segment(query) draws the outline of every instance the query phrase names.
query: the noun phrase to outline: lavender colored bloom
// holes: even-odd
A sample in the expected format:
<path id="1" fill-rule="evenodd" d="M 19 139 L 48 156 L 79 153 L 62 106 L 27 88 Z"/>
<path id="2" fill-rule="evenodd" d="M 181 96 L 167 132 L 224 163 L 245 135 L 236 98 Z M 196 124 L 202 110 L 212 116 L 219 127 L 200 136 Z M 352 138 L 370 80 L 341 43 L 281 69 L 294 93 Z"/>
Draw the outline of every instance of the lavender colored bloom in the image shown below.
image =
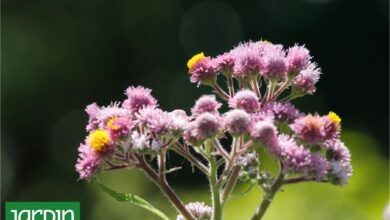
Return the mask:
<path id="1" fill-rule="evenodd" d="M 221 72 L 225 75 L 229 77 L 231 76 L 235 63 L 235 57 L 230 53 L 225 53 L 221 55 L 216 57 L 217 58 L 212 59 L 213 64 L 214 62 L 215 69 L 217 72 Z"/>
<path id="2" fill-rule="evenodd" d="M 202 84 L 207 85 L 212 85 L 216 79 L 216 77 L 218 73 L 215 68 L 214 64 L 209 57 L 204 57 L 193 64 L 192 68 L 189 69 L 190 75 L 191 73 L 190 79 L 192 83 L 197 83 L 198 85 Z"/>
<path id="3" fill-rule="evenodd" d="M 235 96 L 229 99 L 229 105 L 231 108 L 238 109 L 242 109 L 249 113 L 251 113 L 255 112 L 259 109 L 260 105 L 259 100 L 255 93 L 249 90 L 241 90 L 235 94 Z"/>
<path id="4" fill-rule="evenodd" d="M 151 106 L 152 107 L 158 107 L 157 102 L 155 98 L 151 95 L 151 89 L 145 88 L 141 86 L 135 87 L 131 86 L 126 90 L 125 94 L 126 94 L 128 98 L 123 102 L 123 107 L 134 113 L 138 112 L 141 109 L 145 107 Z"/>
<path id="5" fill-rule="evenodd" d="M 250 135 L 254 140 L 259 141 L 265 144 L 266 146 L 273 147 L 276 138 L 277 132 L 276 128 L 272 122 L 273 121 L 263 120 L 265 121 L 260 121 L 254 122 L 251 126 L 250 131 Z"/>
<path id="6" fill-rule="evenodd" d="M 285 57 L 285 53 L 283 50 L 282 46 L 276 45 L 272 45 L 265 48 L 264 54 L 261 59 L 262 60 L 263 68 L 261 72 L 261 74 L 265 77 L 269 79 L 275 79 L 277 80 L 284 79 L 287 69 Z"/>
<path id="7" fill-rule="evenodd" d="M 315 153 L 312 153 L 310 156 L 310 162 L 307 168 L 306 174 L 305 175 L 309 177 L 311 177 L 317 180 L 318 181 L 326 179 L 329 167 L 329 165 L 327 161 L 324 157 L 319 154 Z"/>
<path id="8" fill-rule="evenodd" d="M 351 155 L 349 150 L 345 145 L 344 143 L 339 140 L 335 140 L 337 141 L 328 141 L 325 143 L 326 151 L 326 155 L 328 160 L 338 161 L 342 163 L 350 163 L 351 159 Z"/>
<path id="9" fill-rule="evenodd" d="M 273 115 L 275 120 L 279 122 L 285 122 L 290 123 L 294 121 L 296 119 L 303 116 L 303 114 L 296 109 L 292 104 L 288 102 L 284 103 L 276 102 L 269 102 L 271 103 L 266 103 L 261 110 L 263 112 L 271 112 Z"/>
<path id="10" fill-rule="evenodd" d="M 155 154 L 161 151 L 162 145 L 157 139 L 150 138 L 148 135 L 140 133 L 137 131 L 133 131 L 130 138 L 131 148 L 131 150 L 139 153 L 150 154 L 154 155 Z"/>
<path id="11" fill-rule="evenodd" d="M 296 134 L 299 138 L 311 144 L 313 144 L 318 143 L 323 141 L 326 135 L 326 133 L 324 129 L 324 125 L 323 120 L 320 116 L 316 115 L 313 115 L 315 116 L 309 114 L 309 115 L 296 119 L 293 124 L 290 125 L 290 127 Z"/>
<path id="12" fill-rule="evenodd" d="M 124 108 L 119 107 L 120 105 L 120 103 L 118 102 L 114 102 L 108 106 L 104 107 L 101 108 L 96 117 L 97 117 L 97 121 L 100 122 L 100 126 L 98 127 L 102 128 L 105 127 L 105 126 L 110 119 L 114 117 L 122 117 L 131 118 L 131 112 L 128 110 Z"/>
<path id="13" fill-rule="evenodd" d="M 123 137 L 128 134 L 129 134 L 133 127 L 133 121 L 127 117 L 112 117 L 107 123 L 107 130 L 109 131 L 111 139 L 115 141 L 116 140 L 121 137 Z"/>
<path id="14" fill-rule="evenodd" d="M 160 109 L 149 106 L 140 110 L 139 111 L 136 115 L 136 119 L 137 123 L 145 126 L 151 130 L 154 134 L 160 135 L 169 132 L 170 127 L 173 121 L 171 115 L 167 112 L 163 111 Z"/>
<path id="15" fill-rule="evenodd" d="M 79 157 L 75 166 L 76 170 L 79 174 L 79 179 L 83 180 L 87 180 L 91 179 L 101 162 L 101 158 L 98 152 L 97 152 L 87 144 L 80 144 L 79 148 L 78 149 L 79 153 Z"/>
<path id="16" fill-rule="evenodd" d="M 184 110 L 177 109 L 169 113 L 172 120 L 171 124 L 170 125 L 170 129 L 175 136 L 180 135 L 186 130 L 190 120 L 190 116 L 189 118 Z"/>
<path id="17" fill-rule="evenodd" d="M 190 203 L 185 206 L 186 208 L 196 220 L 211 220 L 212 210 L 213 209 L 209 206 L 208 206 L 203 202 L 192 202 L 194 203 Z M 178 215 L 176 220 L 186 220 L 182 215 Z"/>
<path id="18" fill-rule="evenodd" d="M 194 106 L 191 110 L 193 116 L 197 116 L 203 113 L 207 112 L 215 114 L 218 114 L 218 110 L 222 105 L 221 103 L 217 101 L 215 96 L 213 95 L 203 95 L 197 100 Z"/>
<path id="19" fill-rule="evenodd" d="M 302 70 L 292 82 L 293 88 L 294 89 L 301 92 L 305 94 L 313 94 L 316 90 L 315 84 L 317 83 L 320 77 L 321 71 L 317 66 L 315 63 L 310 63 L 307 69 Z"/>
<path id="20" fill-rule="evenodd" d="M 203 140 L 209 138 L 216 136 L 222 129 L 223 127 L 221 122 L 222 122 L 221 118 L 217 115 L 209 113 L 206 112 L 197 117 L 195 121 L 196 125 L 196 135 L 197 139 Z"/>
<path id="21" fill-rule="evenodd" d="M 329 174 L 328 176 L 331 182 L 338 185 L 346 185 L 347 181 L 352 174 L 351 155 L 347 147 L 339 140 L 334 141 L 329 141 L 325 143 L 326 151 L 326 156 L 329 161 L 330 167 Z"/>
<path id="22" fill-rule="evenodd" d="M 342 186 L 347 184 L 348 180 L 352 174 L 352 168 L 349 164 L 349 166 L 346 166 L 339 162 L 335 161 L 330 161 L 329 164 L 330 169 L 329 170 L 328 177 L 331 182 L 332 183 L 336 185 L 340 185 Z"/>
<path id="23" fill-rule="evenodd" d="M 239 45 L 230 52 L 235 58 L 235 64 L 233 70 L 233 75 L 237 78 L 244 78 L 248 76 L 257 76 L 260 72 L 260 71 L 263 67 L 260 59 L 260 55 L 258 51 L 254 49 L 253 45 L 255 44 L 253 42 L 249 42 L 247 43 L 243 43 Z"/>
<path id="24" fill-rule="evenodd" d="M 340 124 L 334 121 L 327 115 L 325 116 L 323 116 L 322 119 L 324 125 L 325 139 L 330 140 L 338 140 L 340 136 Z"/>
<path id="25" fill-rule="evenodd" d="M 224 117 L 223 117 L 225 125 L 228 131 L 229 132 L 234 135 L 242 134 L 248 132 L 251 121 L 250 115 L 246 112 L 242 110 L 238 109 L 235 109 L 225 113 Z"/>
<path id="26" fill-rule="evenodd" d="M 311 58 L 309 50 L 302 46 L 295 45 L 295 46 L 289 48 L 287 54 L 286 60 L 287 66 L 287 71 L 292 74 L 294 75 L 307 68 L 309 64 Z"/>
<path id="27" fill-rule="evenodd" d="M 290 137 L 286 135 L 283 134 L 278 136 L 278 148 L 276 152 L 281 158 L 287 172 L 296 173 L 306 173 L 307 169 L 311 162 L 311 154 L 309 150 L 304 148 L 303 146 L 299 145 Z"/>
<path id="28" fill-rule="evenodd" d="M 86 127 L 87 132 L 89 132 L 98 128 L 100 123 L 99 122 L 97 118 L 98 114 L 99 114 L 100 108 L 96 103 L 91 103 L 93 104 L 88 105 L 85 110 L 87 113 L 89 117 L 88 123 Z"/>
<path id="29" fill-rule="evenodd" d="M 197 134 L 197 125 L 195 121 L 193 121 L 189 123 L 187 127 L 183 133 L 183 139 L 188 145 L 197 146 L 201 144 L 200 139 L 198 139 Z"/>

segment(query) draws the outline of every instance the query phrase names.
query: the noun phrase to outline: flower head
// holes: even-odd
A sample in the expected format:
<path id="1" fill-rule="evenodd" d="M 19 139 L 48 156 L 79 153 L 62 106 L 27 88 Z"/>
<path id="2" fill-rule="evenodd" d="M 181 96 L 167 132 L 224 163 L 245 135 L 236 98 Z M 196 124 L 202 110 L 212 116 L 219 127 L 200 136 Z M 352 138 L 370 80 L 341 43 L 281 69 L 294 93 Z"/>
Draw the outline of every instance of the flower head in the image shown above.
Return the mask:
<path id="1" fill-rule="evenodd" d="M 194 67 L 196 63 L 205 58 L 204 52 L 200 52 L 202 53 L 199 53 L 195 55 L 190 59 L 188 60 L 187 65 L 188 69 L 191 71 Z"/>
<path id="2" fill-rule="evenodd" d="M 225 53 L 219 56 L 218 56 L 211 61 L 213 62 L 217 72 L 221 72 L 225 75 L 229 77 L 230 77 L 233 72 L 233 70 L 235 63 L 235 57 L 230 53 Z"/>
<path id="3" fill-rule="evenodd" d="M 265 112 L 269 112 L 273 115 L 275 120 L 279 122 L 285 122 L 290 123 L 294 121 L 296 119 L 303 116 L 303 114 L 296 109 L 292 104 L 288 102 L 284 103 L 278 102 L 270 102 L 265 104 L 261 110 L 261 111 Z"/>
<path id="4" fill-rule="evenodd" d="M 162 109 L 151 107 L 147 107 L 140 110 L 139 111 L 136 115 L 136 119 L 137 123 L 138 123 L 145 126 L 151 130 L 153 132 L 158 135 L 164 134 L 169 132 L 170 127 L 172 123 L 172 119 L 171 115 L 167 112 L 160 110 Z"/>
<path id="5" fill-rule="evenodd" d="M 97 130 L 96 130 L 91 133 L 90 134 L 88 138 L 88 143 L 94 150 L 98 152 L 102 152 L 106 151 L 112 147 L 112 141 L 110 137 L 109 133 L 107 130 L 99 129 Z"/>
<path id="6" fill-rule="evenodd" d="M 212 209 L 209 205 L 208 207 L 204 202 L 192 202 L 194 203 L 190 203 L 185 206 L 186 208 L 196 220 L 210 220 L 211 218 L 212 213 Z M 185 220 L 185 219 L 182 215 L 178 215 L 176 220 Z"/>
<path id="7" fill-rule="evenodd" d="M 229 106 L 232 108 L 236 109 L 240 109 L 244 110 L 249 113 L 252 113 L 258 110 L 260 106 L 259 100 L 255 93 L 249 90 L 241 90 L 235 94 L 235 96 L 229 99 Z"/>
<path id="8" fill-rule="evenodd" d="M 317 153 L 311 153 L 310 157 L 310 161 L 309 165 L 306 170 L 306 174 L 304 174 L 308 177 L 311 177 L 317 180 L 318 181 L 326 179 L 329 168 L 329 164 L 325 158 L 324 157 Z"/>
<path id="9" fill-rule="evenodd" d="M 266 47 L 264 51 L 264 53 L 261 60 L 262 61 L 263 67 L 261 73 L 263 76 L 269 79 L 274 79 L 279 80 L 284 78 L 286 73 L 287 69 L 285 58 L 285 53 L 283 50 L 282 46 L 278 45 L 271 45 L 267 47 Z"/>
<path id="10" fill-rule="evenodd" d="M 230 52 L 235 58 L 235 64 L 233 70 L 233 74 L 235 77 L 240 79 L 249 76 L 257 76 L 262 68 L 262 64 L 260 59 L 260 55 L 258 51 L 254 49 L 254 44 L 256 43 L 250 42 L 246 43 L 243 43 L 239 45 L 231 51 Z"/>
<path id="11" fill-rule="evenodd" d="M 306 173 L 311 161 L 311 155 L 309 150 L 304 148 L 303 146 L 299 145 L 290 137 L 286 135 L 283 134 L 278 136 L 278 153 L 282 160 L 284 165 L 287 172 L 296 173 Z"/>
<path id="12" fill-rule="evenodd" d="M 201 53 L 194 56 L 188 61 L 187 65 L 189 69 L 189 72 L 191 76 L 190 79 L 192 83 L 204 84 L 205 85 L 212 85 L 214 82 L 216 78 L 217 74 L 214 64 L 209 57 L 205 57 L 203 53 Z"/>
<path id="13" fill-rule="evenodd" d="M 76 170 L 79 174 L 79 178 L 82 180 L 87 180 L 91 179 L 91 178 L 97 169 L 101 162 L 101 158 L 99 154 L 92 148 L 87 144 L 80 144 L 79 148 L 78 149 L 79 153 L 79 157 L 75 166 Z"/>
<path id="14" fill-rule="evenodd" d="M 248 132 L 251 121 L 250 115 L 246 112 L 242 110 L 238 109 L 237 109 L 227 112 L 223 117 L 225 125 L 227 129 L 230 133 L 234 135 L 237 134 L 242 134 Z"/>
<path id="15" fill-rule="evenodd" d="M 295 46 L 289 48 L 287 52 L 286 62 L 287 64 L 287 69 L 289 73 L 294 75 L 307 68 L 309 64 L 311 58 L 309 50 L 302 46 L 295 45 Z"/>
<path id="16" fill-rule="evenodd" d="M 171 118 L 170 130 L 172 131 L 173 135 L 181 135 L 188 126 L 190 118 L 190 116 L 189 118 L 184 110 L 177 109 L 169 113 L 169 114 Z"/>
<path id="17" fill-rule="evenodd" d="M 302 93 L 307 94 L 313 94 L 316 90 L 315 84 L 317 83 L 320 77 L 321 71 L 317 66 L 315 63 L 310 63 L 307 68 L 301 71 L 293 81 L 292 84 L 294 89 Z"/>
<path id="18" fill-rule="evenodd" d="M 290 125 L 290 127 L 296 134 L 299 138 L 312 144 L 320 142 L 324 140 L 326 133 L 325 133 L 323 120 L 320 116 L 316 115 L 313 115 L 315 116 L 309 114 L 309 115 L 296 119 L 293 124 Z"/>
<path id="19" fill-rule="evenodd" d="M 91 103 L 93 104 L 88 105 L 85 110 L 87 113 L 89 117 L 88 123 L 86 129 L 88 132 L 96 129 L 99 127 L 99 123 L 100 123 L 97 118 L 98 114 L 99 114 L 100 108 L 96 103 Z"/>
<path id="20" fill-rule="evenodd" d="M 223 105 L 221 103 L 217 101 L 215 96 L 213 95 L 203 95 L 197 100 L 193 108 L 191 109 L 192 115 L 197 116 L 203 113 L 207 112 L 211 113 L 216 114 L 218 113 L 218 109 Z"/>
<path id="21" fill-rule="evenodd" d="M 155 154 L 161 151 L 162 145 L 159 140 L 150 137 L 146 134 L 139 133 L 138 131 L 133 131 L 130 138 L 131 148 L 131 150 L 139 153 L 150 154 L 154 155 Z"/>
<path id="22" fill-rule="evenodd" d="M 254 140 L 263 142 L 266 145 L 273 146 L 277 133 L 277 132 L 276 128 L 272 122 L 273 121 L 263 120 L 265 121 L 260 121 L 254 122 L 251 126 L 250 131 L 250 135 Z"/>
<path id="23" fill-rule="evenodd" d="M 217 135 L 222 129 L 222 125 L 220 117 L 217 115 L 209 113 L 208 114 L 207 112 L 202 114 L 195 119 L 196 127 L 196 135 L 198 139 L 203 140 L 207 138 L 210 138 Z"/>
<path id="24" fill-rule="evenodd" d="M 123 102 L 123 107 L 134 113 L 138 112 L 141 109 L 145 107 L 151 106 L 152 107 L 158 107 L 157 102 L 155 98 L 151 95 L 151 90 L 147 88 L 145 88 L 141 86 L 135 87 L 131 86 L 126 90 L 125 94 L 126 94 L 128 98 Z"/>
<path id="25" fill-rule="evenodd" d="M 349 163 L 348 165 L 343 165 L 342 163 L 335 161 L 330 161 L 329 164 L 330 169 L 329 170 L 328 177 L 331 182 L 332 183 L 336 185 L 340 185 L 342 186 L 347 184 L 348 180 L 352 175 L 352 167 Z"/>
<path id="26" fill-rule="evenodd" d="M 130 119 L 126 117 L 113 117 L 107 121 L 107 130 L 109 131 L 111 139 L 114 140 L 115 140 L 128 134 L 129 134 L 133 127 L 133 121 Z"/>

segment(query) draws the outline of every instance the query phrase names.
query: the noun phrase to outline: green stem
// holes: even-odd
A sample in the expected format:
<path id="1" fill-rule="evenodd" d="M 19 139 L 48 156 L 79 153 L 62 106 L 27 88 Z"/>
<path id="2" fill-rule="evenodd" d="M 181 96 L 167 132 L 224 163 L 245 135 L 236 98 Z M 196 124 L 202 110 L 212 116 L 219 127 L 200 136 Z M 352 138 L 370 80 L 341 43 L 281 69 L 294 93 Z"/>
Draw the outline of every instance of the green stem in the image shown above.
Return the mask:
<path id="1" fill-rule="evenodd" d="M 210 173 L 209 177 L 210 187 L 212 195 L 212 201 L 213 211 L 212 220 L 221 220 L 222 218 L 221 206 L 220 197 L 220 193 L 217 180 L 217 169 L 214 156 L 213 158 L 212 156 L 209 161 L 210 165 Z"/>
<path id="2" fill-rule="evenodd" d="M 274 182 L 269 190 L 264 193 L 263 199 L 260 205 L 257 209 L 255 213 L 252 217 L 251 220 L 259 220 L 263 217 L 265 213 L 272 201 L 275 195 L 279 190 L 283 184 L 284 182 L 284 175 L 282 171 L 281 171 L 277 178 Z"/>
<path id="3" fill-rule="evenodd" d="M 227 182 L 225 187 L 221 196 L 221 199 L 222 207 L 229 196 L 230 194 L 233 190 L 237 182 L 239 175 L 239 174 L 241 167 L 239 166 L 235 166 L 232 171 L 230 177 Z"/>
<path id="4" fill-rule="evenodd" d="M 222 218 L 222 213 L 220 197 L 220 191 L 217 176 L 217 168 L 215 158 L 209 152 L 208 156 L 209 164 L 209 178 L 210 188 L 212 196 L 212 207 L 213 211 L 211 220 L 221 220 Z M 207 140 L 205 144 L 206 145 L 206 149 L 208 149 L 212 147 L 212 142 L 211 140 Z"/>

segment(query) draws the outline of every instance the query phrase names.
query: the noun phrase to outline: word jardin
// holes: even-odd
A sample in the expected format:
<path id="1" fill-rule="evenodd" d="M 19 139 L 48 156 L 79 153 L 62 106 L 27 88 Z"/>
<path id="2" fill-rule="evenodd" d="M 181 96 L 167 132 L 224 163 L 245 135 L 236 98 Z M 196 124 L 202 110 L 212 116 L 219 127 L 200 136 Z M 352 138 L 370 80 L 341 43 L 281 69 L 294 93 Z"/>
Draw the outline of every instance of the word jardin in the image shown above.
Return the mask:
<path id="1" fill-rule="evenodd" d="M 301 113 L 290 101 L 314 93 L 321 72 L 307 49 L 303 46 L 296 45 L 287 49 L 282 46 L 265 41 L 243 43 L 228 52 L 213 58 L 200 53 L 192 57 L 187 63 L 191 82 L 196 84 L 210 87 L 219 99 L 214 95 L 203 95 L 195 102 L 190 115 L 180 109 L 169 112 L 160 109 L 156 99 L 152 97 L 150 89 L 140 87 L 129 87 L 126 91 L 127 99 L 121 103 L 117 102 L 105 107 L 101 107 L 94 103 L 85 108 L 90 118 L 87 127 L 88 136 L 80 146 L 76 169 L 82 180 L 96 179 L 99 186 L 119 201 L 127 201 L 150 211 L 164 219 L 169 219 L 166 215 L 141 198 L 130 194 L 121 194 L 99 183 L 97 179 L 100 172 L 129 168 L 141 170 L 159 187 L 179 213 L 176 220 L 219 220 L 223 218 L 223 209 L 238 181 L 256 185 L 263 190 L 263 199 L 251 218 L 253 220 L 261 219 L 277 193 L 286 185 L 304 182 L 318 182 L 344 186 L 352 173 L 350 152 L 340 139 L 341 119 L 336 113 L 330 112 L 325 115 Z M 209 179 L 211 194 L 211 207 L 198 200 L 185 205 L 166 180 L 166 174 L 176 170 L 167 168 L 166 157 L 168 151 L 173 151 L 182 156 Z M 269 157 L 280 166 L 277 173 L 270 173 L 259 158 Z M 229 106 L 230 110 L 222 114 L 219 110 L 223 104 L 220 100 Z M 231 140 L 230 148 L 221 144 L 221 139 Z M 226 80 L 226 87 L 217 83 Z"/>
<path id="2" fill-rule="evenodd" d="M 80 206 L 78 202 L 6 202 L 6 210 L 5 214 L 6 220 L 80 220 Z"/>

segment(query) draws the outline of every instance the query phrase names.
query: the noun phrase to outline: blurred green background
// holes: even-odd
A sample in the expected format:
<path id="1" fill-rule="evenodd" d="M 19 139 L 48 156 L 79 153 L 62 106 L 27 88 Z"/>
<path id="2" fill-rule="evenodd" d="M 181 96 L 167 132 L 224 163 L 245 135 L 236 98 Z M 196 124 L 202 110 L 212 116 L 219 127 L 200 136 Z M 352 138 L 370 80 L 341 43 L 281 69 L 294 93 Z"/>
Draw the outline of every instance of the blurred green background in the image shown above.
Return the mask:
<path id="1" fill-rule="evenodd" d="M 307 46 L 323 71 L 317 93 L 294 102 L 304 111 L 326 113 L 330 110 L 336 111 L 343 119 L 343 139 L 352 151 L 354 173 L 349 185 L 342 187 L 311 183 L 287 186 L 276 198 L 265 218 L 269 220 L 292 219 L 376 220 L 382 218 L 383 210 L 389 198 L 389 114 L 389 62 L 389 28 L 388 0 L 315 0 L 201 1 L 122 0 L 117 1 L 33 0 L 2 0 L 1 65 L 1 194 L 2 208 L 5 201 L 81 201 L 82 219 L 157 219 L 152 215 L 133 205 L 118 203 L 98 190 L 96 185 L 77 181 L 78 176 L 74 169 L 78 144 L 84 139 L 87 116 L 83 111 L 85 106 L 95 101 L 101 105 L 108 105 L 111 101 L 124 99 L 123 91 L 130 85 L 143 85 L 153 89 L 153 94 L 165 110 L 182 108 L 188 111 L 196 98 L 210 90 L 190 83 L 185 65 L 188 58 L 200 51 L 213 56 L 228 50 L 241 41 L 264 39 L 289 46 L 296 42 Z M 156 188 L 139 171 L 123 171 L 101 175 L 103 182 L 120 192 L 131 192 L 144 197 L 153 204 L 174 218 L 174 210 Z M 207 184 L 205 178 L 192 171 L 182 159 L 172 154 L 169 161 L 173 165 L 184 165 L 185 169 L 169 175 L 169 179 L 185 202 L 201 200 L 209 203 Z M 225 217 L 232 220 L 249 219 L 261 199 L 261 192 L 255 189 L 243 197 L 234 197 L 228 202 Z M 240 185 L 235 194 L 245 191 L 248 186 Z"/>

